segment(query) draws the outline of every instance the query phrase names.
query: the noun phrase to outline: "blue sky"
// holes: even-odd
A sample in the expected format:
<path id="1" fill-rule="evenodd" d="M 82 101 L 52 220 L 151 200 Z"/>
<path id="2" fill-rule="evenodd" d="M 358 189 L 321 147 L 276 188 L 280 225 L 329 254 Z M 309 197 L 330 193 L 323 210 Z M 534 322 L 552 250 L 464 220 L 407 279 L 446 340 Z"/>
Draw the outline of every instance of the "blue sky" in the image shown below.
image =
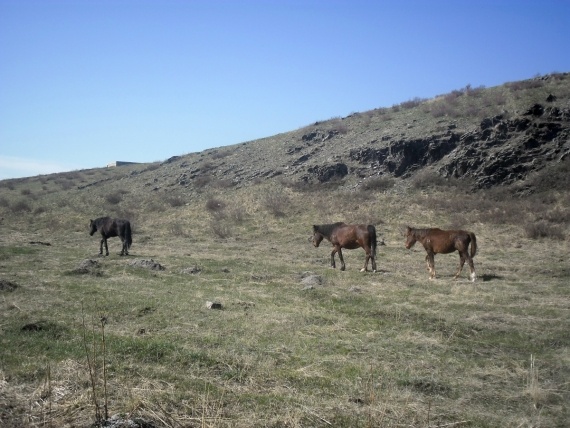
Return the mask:
<path id="1" fill-rule="evenodd" d="M 248 141 L 290 131 L 314 122 L 380 107 L 388 107 L 416 97 L 428 98 L 470 85 L 489 87 L 542 74 L 570 71 L 570 1 L 566 0 L 384 0 L 223 0 L 0 0 L 0 179 L 11 178 L 105 166 L 112 161 L 155 162 L 174 156 Z"/>

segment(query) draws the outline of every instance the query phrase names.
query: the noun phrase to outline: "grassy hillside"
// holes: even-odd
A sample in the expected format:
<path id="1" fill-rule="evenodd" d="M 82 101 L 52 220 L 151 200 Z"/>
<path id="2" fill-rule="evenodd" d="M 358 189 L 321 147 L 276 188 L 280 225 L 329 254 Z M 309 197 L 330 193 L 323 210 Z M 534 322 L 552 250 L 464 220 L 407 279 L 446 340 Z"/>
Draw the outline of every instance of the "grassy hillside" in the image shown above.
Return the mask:
<path id="1" fill-rule="evenodd" d="M 282 154 L 299 146 L 306 129 L 254 142 L 170 159 L 164 163 L 89 170 L 0 182 L 0 421 L 2 426 L 89 426 L 115 414 L 114 426 L 127 426 L 127 420 L 145 427 L 498 427 L 564 427 L 569 419 L 570 341 L 569 237 L 570 227 L 570 195 L 565 184 L 570 170 L 568 159 L 559 160 L 512 186 L 475 191 L 467 180 L 444 179 L 428 166 L 408 177 L 349 175 L 343 179 L 324 182 L 302 180 L 311 165 L 289 166 Z M 406 251 L 401 229 L 407 224 L 415 226 L 461 227 L 476 233 L 479 249 L 475 261 L 479 281 L 470 283 L 466 272 L 454 282 L 458 254 L 435 256 L 439 279 L 429 281 L 421 245 Z M 312 225 L 338 221 L 374 223 L 386 245 L 379 247 L 379 273 L 360 273 L 365 253 L 361 250 L 344 251 L 347 271 L 329 269 L 330 249 L 326 243 L 315 249 L 308 241 Z M 130 256 L 121 257 L 118 238 L 109 240 L 111 256 L 99 257 L 99 238 L 88 236 L 89 219 L 105 215 L 130 218 L 135 228 Z M 317 143 L 321 149 L 308 162 L 343 160 L 348 146 L 335 144 L 343 136 L 367 133 L 379 111 L 326 122 L 350 126 Z M 406 123 L 406 114 L 440 101 L 432 100 L 390 110 L 391 123 Z M 466 120 L 446 115 L 438 118 L 456 123 Z M 221 303 L 222 309 L 209 309 L 207 302 Z M 381 131 L 395 134 L 401 125 Z M 317 146 L 307 144 L 295 156 Z"/>

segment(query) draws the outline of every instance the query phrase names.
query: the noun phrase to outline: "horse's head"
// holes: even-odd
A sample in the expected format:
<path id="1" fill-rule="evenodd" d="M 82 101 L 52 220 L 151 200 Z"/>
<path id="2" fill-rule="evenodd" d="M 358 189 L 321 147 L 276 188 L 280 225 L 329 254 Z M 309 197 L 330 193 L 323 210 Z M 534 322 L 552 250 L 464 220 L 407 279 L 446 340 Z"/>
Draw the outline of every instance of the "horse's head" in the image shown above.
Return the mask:
<path id="1" fill-rule="evenodd" d="M 97 227 L 96 223 L 92 220 L 90 220 L 89 229 L 90 227 L 90 236 L 91 236 L 97 231 Z"/>
<path id="2" fill-rule="evenodd" d="M 416 238 L 414 232 L 413 234 L 413 229 L 408 226 L 407 226 L 405 234 L 406 240 L 405 245 L 406 249 L 410 249 L 416 242 Z"/>
<path id="3" fill-rule="evenodd" d="M 309 241 L 312 242 L 315 247 L 319 247 L 319 246 L 322 241 L 324 237 L 319 231 L 318 232 L 317 226 L 314 225 L 313 228 L 313 234 L 312 238 L 309 238 Z"/>

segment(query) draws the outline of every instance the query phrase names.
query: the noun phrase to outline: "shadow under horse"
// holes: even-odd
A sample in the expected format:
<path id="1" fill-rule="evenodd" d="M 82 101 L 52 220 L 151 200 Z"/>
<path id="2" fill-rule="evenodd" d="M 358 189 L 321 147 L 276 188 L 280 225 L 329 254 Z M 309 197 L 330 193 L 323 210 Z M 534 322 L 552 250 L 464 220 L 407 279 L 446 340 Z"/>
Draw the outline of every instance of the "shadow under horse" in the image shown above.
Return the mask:
<path id="1" fill-rule="evenodd" d="M 418 241 L 423 245 L 427 253 L 426 258 L 427 268 L 430 274 L 430 279 L 436 279 L 436 273 L 434 259 L 436 253 L 447 254 L 458 251 L 460 256 L 460 261 L 459 268 L 455 276 L 456 280 L 459 276 L 466 260 L 470 268 L 470 279 L 474 282 L 476 278 L 475 270 L 473 260 L 477 250 L 477 245 L 475 233 L 463 230 L 442 230 L 438 228 L 433 228 L 417 229 L 407 226 L 405 247 L 409 249 Z M 471 251 L 469 252 L 469 245 Z"/>
<path id="2" fill-rule="evenodd" d="M 122 249 L 120 255 L 128 255 L 128 250 L 132 244 L 132 235 L 130 222 L 128 220 L 108 217 L 101 217 L 94 220 L 90 220 L 90 234 L 92 237 L 95 232 L 99 231 L 102 237 L 100 244 L 100 254 L 103 254 L 103 244 L 105 247 L 107 257 L 109 254 L 107 239 L 111 237 L 120 237 L 122 244 Z"/>
<path id="3" fill-rule="evenodd" d="M 376 263 L 377 239 L 375 226 L 362 224 L 354 225 L 346 224 L 342 222 L 332 224 L 314 225 L 313 228 L 312 244 L 318 248 L 323 239 L 327 239 L 334 247 L 331 253 L 331 266 L 335 269 L 335 253 L 338 253 L 341 264 L 341 271 L 345 271 L 345 264 L 341 249 L 355 249 L 361 247 L 366 251 L 366 257 L 364 267 L 361 271 L 367 271 L 368 263 L 371 259 L 372 271 L 376 272 L 377 268 Z"/>

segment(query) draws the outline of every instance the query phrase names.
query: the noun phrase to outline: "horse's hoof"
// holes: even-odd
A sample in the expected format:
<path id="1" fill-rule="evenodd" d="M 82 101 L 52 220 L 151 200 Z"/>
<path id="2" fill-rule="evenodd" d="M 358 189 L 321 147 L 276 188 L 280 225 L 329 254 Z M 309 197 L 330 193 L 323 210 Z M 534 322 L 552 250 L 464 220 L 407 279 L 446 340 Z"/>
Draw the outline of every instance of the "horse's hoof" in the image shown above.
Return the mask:
<path id="1" fill-rule="evenodd" d="M 362 269 L 361 267 L 360 272 L 367 272 L 367 270 L 363 268 Z"/>

